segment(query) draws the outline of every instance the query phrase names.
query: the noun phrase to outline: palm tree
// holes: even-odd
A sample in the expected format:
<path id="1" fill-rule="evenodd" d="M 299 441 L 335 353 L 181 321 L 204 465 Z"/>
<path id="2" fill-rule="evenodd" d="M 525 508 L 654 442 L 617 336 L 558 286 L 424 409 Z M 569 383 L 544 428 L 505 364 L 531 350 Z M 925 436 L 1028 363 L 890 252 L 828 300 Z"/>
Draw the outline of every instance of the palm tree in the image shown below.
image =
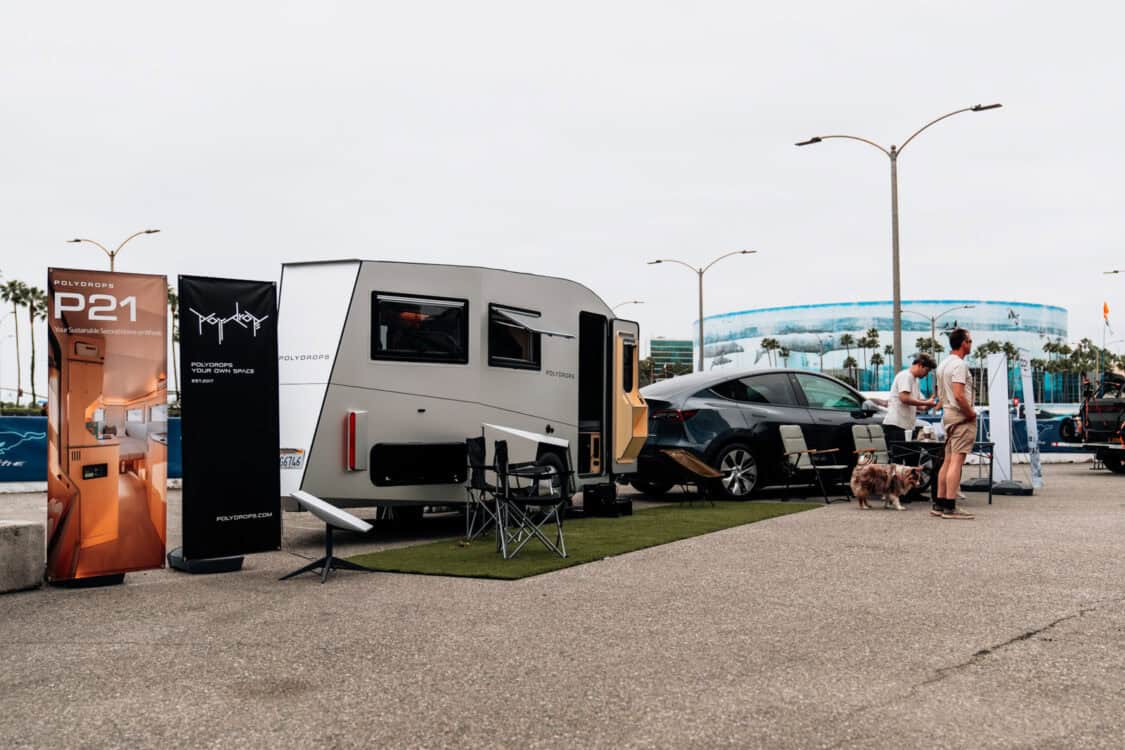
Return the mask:
<path id="1" fill-rule="evenodd" d="M 1000 353 L 1005 349 L 1000 343 L 993 340 L 989 340 L 975 348 L 975 352 L 979 357 L 984 357 L 990 354 Z"/>
<path id="2" fill-rule="evenodd" d="M 781 347 L 778 353 L 780 359 L 784 361 L 784 366 L 787 367 L 789 366 L 788 360 L 791 353 L 789 349 L 785 347 Z"/>
<path id="3" fill-rule="evenodd" d="M 13 315 L 15 335 L 17 387 L 16 405 L 18 405 L 22 397 L 22 384 L 21 369 L 19 365 L 20 360 L 18 314 L 18 307 L 24 305 L 28 287 L 23 282 L 16 280 L 11 280 L 0 286 L 0 300 L 11 303 L 13 308 Z"/>
<path id="4" fill-rule="evenodd" d="M 771 367 L 774 367 L 773 352 L 780 348 L 780 343 L 775 338 L 767 337 L 761 341 L 760 347 L 767 352 L 767 356 Z"/>
<path id="5" fill-rule="evenodd" d="M 879 374 L 880 366 L 884 364 L 885 361 L 882 355 L 876 350 L 871 356 L 870 362 L 875 370 L 875 379 L 876 389 L 878 389 L 879 379 Z"/>
<path id="6" fill-rule="evenodd" d="M 170 323 L 172 331 L 172 343 L 171 350 L 173 367 L 172 372 L 177 404 L 180 400 L 180 394 L 178 384 L 178 371 L 176 351 L 176 347 L 180 338 L 177 313 L 178 313 L 179 302 L 178 295 L 173 287 L 170 284 L 167 288 L 167 298 L 168 304 L 171 314 L 170 319 Z"/>
<path id="7" fill-rule="evenodd" d="M 853 374 L 852 374 L 858 363 L 854 358 L 849 355 L 844 361 L 843 366 L 848 373 L 852 380 L 853 384 L 855 384 L 856 380 Z"/>
<path id="8" fill-rule="evenodd" d="M 845 348 L 847 357 L 849 359 L 851 358 L 850 349 L 856 342 L 854 337 L 848 333 L 842 334 L 839 339 L 839 344 Z"/>
<path id="9" fill-rule="evenodd" d="M 47 319 L 47 297 L 44 291 L 37 287 L 32 286 L 26 288 L 25 304 L 27 308 L 30 338 L 30 382 L 33 407 L 37 402 L 37 395 L 35 385 L 35 375 L 36 355 L 34 326 L 37 319 Z"/>
<path id="10" fill-rule="evenodd" d="M 1037 384 L 1038 386 L 1038 395 L 1036 398 L 1036 403 L 1042 403 L 1044 383 L 1043 374 L 1048 368 L 1049 362 L 1040 358 L 1032 358 L 1029 363 L 1032 369 L 1033 396 Z M 1045 344 L 1044 349 L 1047 349 Z"/>
<path id="11" fill-rule="evenodd" d="M 915 342 L 915 347 L 918 352 L 923 353 L 928 353 L 932 352 L 934 344 L 937 343 L 930 337 L 918 337 Z"/>
<path id="12" fill-rule="evenodd" d="M 870 344 L 872 348 L 878 348 L 879 344 L 879 331 L 876 327 L 871 327 L 866 333 L 867 337 L 871 343 Z"/>
<path id="13" fill-rule="evenodd" d="M 864 364 L 862 369 L 867 370 L 867 351 L 871 346 L 871 340 L 865 335 L 858 338 L 856 342 L 857 347 L 861 349 Z"/>

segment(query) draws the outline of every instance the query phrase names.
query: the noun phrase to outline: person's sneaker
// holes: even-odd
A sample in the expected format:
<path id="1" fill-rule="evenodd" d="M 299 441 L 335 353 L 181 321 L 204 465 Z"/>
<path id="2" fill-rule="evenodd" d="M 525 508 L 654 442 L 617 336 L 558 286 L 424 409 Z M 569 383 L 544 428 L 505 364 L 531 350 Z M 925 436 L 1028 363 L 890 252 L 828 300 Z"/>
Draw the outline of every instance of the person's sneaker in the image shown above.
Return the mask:
<path id="1" fill-rule="evenodd" d="M 930 515 L 937 517 L 942 517 L 944 512 L 939 506 L 933 505 L 930 511 Z"/>
<path id="2" fill-rule="evenodd" d="M 940 515 L 944 519 L 971 520 L 975 518 L 973 514 L 958 508 L 955 508 L 944 512 Z"/>

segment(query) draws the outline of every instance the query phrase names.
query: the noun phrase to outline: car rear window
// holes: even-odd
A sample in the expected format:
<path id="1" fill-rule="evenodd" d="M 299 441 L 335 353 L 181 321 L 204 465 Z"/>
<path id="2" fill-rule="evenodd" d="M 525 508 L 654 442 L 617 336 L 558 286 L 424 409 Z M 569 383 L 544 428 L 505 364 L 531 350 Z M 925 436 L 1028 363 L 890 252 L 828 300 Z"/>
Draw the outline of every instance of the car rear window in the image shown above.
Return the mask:
<path id="1" fill-rule="evenodd" d="M 724 382 L 712 387 L 712 391 L 719 396 L 740 402 L 770 404 L 778 405 L 795 403 L 788 376 L 782 373 L 753 375 Z"/>

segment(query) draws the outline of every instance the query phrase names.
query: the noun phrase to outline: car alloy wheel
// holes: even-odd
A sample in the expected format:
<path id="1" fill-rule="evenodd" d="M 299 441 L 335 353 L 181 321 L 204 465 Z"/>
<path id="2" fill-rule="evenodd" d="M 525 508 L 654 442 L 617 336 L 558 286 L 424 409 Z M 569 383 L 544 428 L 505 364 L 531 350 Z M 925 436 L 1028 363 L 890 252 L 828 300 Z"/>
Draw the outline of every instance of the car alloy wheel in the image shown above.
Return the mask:
<path id="1" fill-rule="evenodd" d="M 718 480 L 725 495 L 732 498 L 742 499 L 750 496 L 757 489 L 759 477 L 759 468 L 754 454 L 745 446 L 741 444 L 736 444 L 726 447 L 719 456 L 717 470 L 722 474 L 722 478 Z"/>

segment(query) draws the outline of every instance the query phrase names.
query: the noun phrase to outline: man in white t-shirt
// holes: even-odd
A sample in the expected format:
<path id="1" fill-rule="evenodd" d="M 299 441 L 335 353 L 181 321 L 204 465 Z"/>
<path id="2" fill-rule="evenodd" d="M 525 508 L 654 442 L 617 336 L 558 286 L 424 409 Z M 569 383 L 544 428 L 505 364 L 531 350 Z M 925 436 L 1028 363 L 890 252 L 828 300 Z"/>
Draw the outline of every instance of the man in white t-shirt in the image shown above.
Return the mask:
<path id="1" fill-rule="evenodd" d="M 947 519 L 972 519 L 974 515 L 956 507 L 962 471 L 967 455 L 972 452 L 977 431 L 977 417 L 973 402 L 974 395 L 972 374 L 964 359 L 972 350 L 972 339 L 969 331 L 957 327 L 949 335 L 951 354 L 941 364 L 937 371 L 938 395 L 943 407 L 943 424 L 946 434 L 944 463 L 938 475 L 938 496 L 932 514 Z"/>
<path id="2" fill-rule="evenodd" d="M 916 356 L 910 367 L 898 373 L 892 384 L 887 413 L 883 421 L 883 428 L 889 449 L 893 443 L 899 443 L 912 437 L 918 409 L 926 411 L 934 407 L 937 402 L 936 398 L 922 399 L 919 381 L 936 367 L 934 360 L 927 354 L 922 353 Z"/>

